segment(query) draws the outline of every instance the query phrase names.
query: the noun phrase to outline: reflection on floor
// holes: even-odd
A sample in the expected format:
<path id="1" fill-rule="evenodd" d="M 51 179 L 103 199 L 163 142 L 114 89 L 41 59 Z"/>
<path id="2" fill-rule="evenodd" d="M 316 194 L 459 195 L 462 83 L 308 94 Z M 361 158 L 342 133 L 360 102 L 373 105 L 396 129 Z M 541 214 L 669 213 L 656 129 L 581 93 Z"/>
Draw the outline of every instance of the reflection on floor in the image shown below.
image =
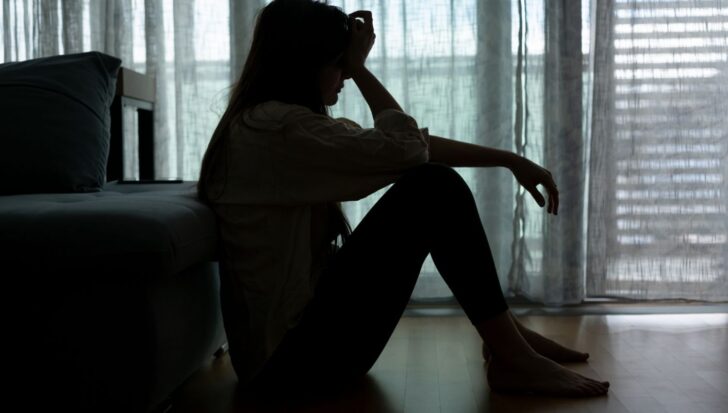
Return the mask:
<path id="1" fill-rule="evenodd" d="M 171 413 L 196 412 L 219 413 L 271 411 L 320 412 L 403 412 L 411 413 L 524 412 L 689 412 L 725 412 L 728 405 L 728 314 L 529 316 L 520 317 L 524 324 L 559 342 L 590 353 L 589 363 L 568 365 L 573 369 L 588 376 L 611 381 L 609 396 L 593 399 L 566 399 L 497 395 L 489 391 L 480 352 L 481 341 L 465 317 L 403 317 L 386 348 L 365 381 L 349 393 L 324 400 L 295 404 L 255 405 L 235 395 L 236 378 L 227 356 L 217 360 L 190 380 L 174 398 Z"/>

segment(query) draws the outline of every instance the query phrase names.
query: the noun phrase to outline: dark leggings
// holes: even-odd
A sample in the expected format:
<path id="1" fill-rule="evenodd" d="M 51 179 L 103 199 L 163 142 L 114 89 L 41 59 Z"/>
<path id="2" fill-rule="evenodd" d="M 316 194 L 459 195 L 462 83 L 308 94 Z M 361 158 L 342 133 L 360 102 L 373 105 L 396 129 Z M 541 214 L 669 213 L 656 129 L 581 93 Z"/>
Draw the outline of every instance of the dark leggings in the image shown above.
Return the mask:
<path id="1" fill-rule="evenodd" d="M 457 172 L 444 165 L 429 163 L 412 168 L 402 175 L 374 206 L 336 254 L 322 275 L 313 299 L 307 307 L 299 324 L 286 335 L 274 354 L 254 381 L 254 388 L 275 389 L 276 393 L 297 390 L 330 389 L 332 385 L 342 384 L 365 375 L 380 355 L 407 305 L 426 256 L 430 253 L 437 268 L 472 323 L 476 323 L 502 313 L 508 308 L 502 293 L 489 247 L 471 191 Z"/>

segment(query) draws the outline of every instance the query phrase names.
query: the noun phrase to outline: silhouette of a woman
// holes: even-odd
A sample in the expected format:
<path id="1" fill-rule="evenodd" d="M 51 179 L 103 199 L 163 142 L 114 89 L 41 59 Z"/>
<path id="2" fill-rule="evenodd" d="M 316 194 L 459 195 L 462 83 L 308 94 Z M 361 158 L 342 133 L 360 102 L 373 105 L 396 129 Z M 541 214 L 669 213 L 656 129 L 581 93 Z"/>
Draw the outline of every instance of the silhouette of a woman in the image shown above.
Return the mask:
<path id="1" fill-rule="evenodd" d="M 588 355 L 564 347 L 522 326 L 507 308 L 472 193 L 453 167 L 507 167 L 548 213 L 558 214 L 558 188 L 547 170 L 513 153 L 438 137 L 419 127 L 364 64 L 375 40 L 371 12 L 358 11 L 348 15 L 336 7 L 310 0 L 274 0 L 259 14 L 247 62 L 204 157 L 198 189 L 199 197 L 213 207 L 219 220 L 223 316 L 234 367 L 243 389 L 305 390 L 326 389 L 363 377 L 378 358 L 407 304 L 425 258 L 430 253 L 437 268 L 484 341 L 484 354 L 488 360 L 488 383 L 493 390 L 572 396 L 592 396 L 605 394 L 609 384 L 584 377 L 561 366 L 558 362 L 587 360 Z M 329 117 L 327 107 L 335 104 L 345 79 L 352 79 L 371 109 L 375 127 L 367 130 L 348 120 Z M 360 199 L 389 184 L 393 184 L 352 233 L 337 203 Z M 547 200 L 538 192 L 537 185 L 545 187 Z"/>

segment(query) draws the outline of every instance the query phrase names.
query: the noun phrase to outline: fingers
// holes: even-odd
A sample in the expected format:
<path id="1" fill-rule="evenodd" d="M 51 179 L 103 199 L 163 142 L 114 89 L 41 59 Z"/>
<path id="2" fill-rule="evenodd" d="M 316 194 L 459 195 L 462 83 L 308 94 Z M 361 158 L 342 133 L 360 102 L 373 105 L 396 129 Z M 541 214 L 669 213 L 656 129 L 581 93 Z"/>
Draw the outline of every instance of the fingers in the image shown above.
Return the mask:
<path id="1" fill-rule="evenodd" d="M 350 19 L 353 19 L 352 25 L 352 29 L 354 32 L 358 32 L 362 31 L 366 34 L 370 35 L 370 43 L 373 43 L 376 36 L 374 32 L 373 23 L 373 19 L 371 11 L 365 10 L 360 10 L 349 14 Z M 363 19 L 363 23 L 359 20 L 356 19 Z"/>
<path id="2" fill-rule="evenodd" d="M 376 35 L 374 32 L 373 23 L 372 13 L 367 10 L 359 10 L 348 15 L 351 20 L 351 28 L 353 33 L 362 33 L 368 38 L 368 42 L 370 47 L 374 42 Z"/>
<path id="3" fill-rule="evenodd" d="M 548 204 L 543 196 L 538 190 L 535 186 L 526 188 L 540 207 L 546 206 L 547 212 L 551 214 L 558 215 L 559 201 L 559 193 L 555 183 L 551 182 L 546 183 L 542 183 L 547 192 L 548 196 Z"/>
<path id="4" fill-rule="evenodd" d="M 357 68 L 363 66 L 373 46 L 376 36 L 374 32 L 373 25 L 372 12 L 365 10 L 359 10 L 348 15 L 350 20 L 350 25 L 351 37 L 347 52 L 347 66 L 344 74 L 345 78 L 352 78 L 349 74 Z"/>
<path id="5" fill-rule="evenodd" d="M 558 216 L 559 200 L 559 192 L 555 184 L 551 185 L 546 187 L 549 197 L 549 201 L 548 212 Z"/>
<path id="6" fill-rule="evenodd" d="M 547 213 L 553 213 L 554 203 L 554 199 L 550 192 L 548 198 Z"/>
<path id="7" fill-rule="evenodd" d="M 545 200 L 542 194 L 537 190 L 535 186 L 531 187 L 526 188 L 538 204 L 540 207 L 544 207 L 545 203 Z"/>
<path id="8" fill-rule="evenodd" d="M 365 25 L 373 29 L 373 20 L 371 11 L 365 10 L 359 10 L 349 14 L 350 18 L 357 19 L 355 18 L 360 18 L 364 21 Z"/>
<path id="9" fill-rule="evenodd" d="M 559 200 L 559 193 L 558 188 L 552 177 L 551 173 L 547 171 L 548 175 L 547 180 L 543 184 L 546 189 L 549 196 L 549 203 L 548 207 L 547 212 L 558 216 Z"/>
<path id="10" fill-rule="evenodd" d="M 540 207 L 546 206 L 547 212 L 551 214 L 558 215 L 559 203 L 559 193 L 558 188 L 553 179 L 551 172 L 522 157 L 523 162 L 515 173 L 520 184 L 529 192 Z M 538 185 L 542 185 L 546 191 L 548 198 L 548 204 L 539 190 L 537 189 Z"/>

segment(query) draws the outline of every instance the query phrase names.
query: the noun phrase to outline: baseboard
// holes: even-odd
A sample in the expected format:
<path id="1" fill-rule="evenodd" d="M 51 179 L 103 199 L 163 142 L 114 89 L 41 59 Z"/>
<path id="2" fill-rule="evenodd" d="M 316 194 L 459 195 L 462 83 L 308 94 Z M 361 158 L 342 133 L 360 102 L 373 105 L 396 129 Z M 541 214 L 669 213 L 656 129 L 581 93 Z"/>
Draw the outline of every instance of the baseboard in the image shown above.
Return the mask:
<path id="1" fill-rule="evenodd" d="M 689 303 L 655 302 L 624 303 L 620 302 L 587 302 L 582 304 L 557 307 L 552 307 L 540 305 L 511 303 L 510 308 L 513 313 L 520 316 L 531 315 L 546 315 L 559 316 L 582 315 L 643 314 L 684 314 L 717 313 L 728 313 L 728 303 Z M 415 317 L 442 316 L 464 316 L 462 309 L 458 304 L 430 304 L 416 303 L 408 306 L 403 316 Z"/>

